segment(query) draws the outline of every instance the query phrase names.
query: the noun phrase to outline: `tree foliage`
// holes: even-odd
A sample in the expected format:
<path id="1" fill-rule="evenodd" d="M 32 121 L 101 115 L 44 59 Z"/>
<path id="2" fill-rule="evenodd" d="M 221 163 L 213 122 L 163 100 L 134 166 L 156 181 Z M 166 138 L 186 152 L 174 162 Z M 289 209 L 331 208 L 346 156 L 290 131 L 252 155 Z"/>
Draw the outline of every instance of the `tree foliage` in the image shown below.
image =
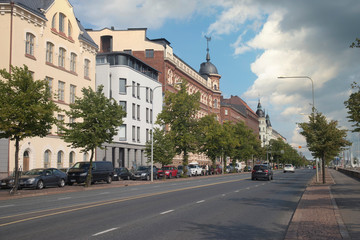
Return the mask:
<path id="1" fill-rule="evenodd" d="M 309 122 L 300 123 L 299 125 L 303 130 L 299 133 L 306 138 L 307 145 L 313 156 L 322 160 L 323 172 L 323 181 L 325 184 L 325 165 L 333 158 L 338 155 L 342 148 L 351 145 L 351 143 L 345 139 L 347 135 L 346 130 L 341 130 L 337 127 L 338 122 L 333 120 L 328 122 L 325 116 L 320 113 L 316 112 L 316 113 L 309 115 Z"/>
<path id="2" fill-rule="evenodd" d="M 306 164 L 306 159 L 302 156 L 290 145 L 279 138 L 280 139 L 271 139 L 269 143 L 269 145 L 270 153 L 276 163 L 283 164 L 292 164 L 296 166 L 301 166 Z"/>
<path id="3" fill-rule="evenodd" d="M 74 148 L 81 148 L 83 152 L 91 152 L 90 159 L 90 164 L 89 171 L 86 183 L 86 186 L 89 186 L 91 182 L 91 177 L 92 163 L 94 152 L 97 147 L 102 148 L 102 144 L 106 142 L 110 144 L 113 140 L 113 137 L 117 134 L 118 128 L 123 123 L 122 119 L 126 114 L 117 102 L 107 98 L 102 91 L 104 86 L 100 85 L 95 93 L 90 87 L 88 88 L 83 88 L 82 90 L 83 98 L 77 98 L 73 104 L 70 104 L 70 110 L 65 112 L 73 121 L 59 126 L 61 130 L 61 137 Z"/>
<path id="4" fill-rule="evenodd" d="M 165 105 L 162 111 L 158 116 L 157 124 L 159 124 L 163 126 L 168 125 L 170 129 L 168 133 L 171 139 L 174 143 L 176 154 L 183 154 L 183 164 L 184 166 L 188 165 L 188 161 L 189 153 L 197 152 L 197 140 L 196 136 L 197 132 L 197 121 L 195 118 L 195 116 L 198 111 L 200 107 L 199 98 L 200 100 L 200 93 L 188 94 L 187 89 L 187 83 L 184 79 L 177 93 L 167 92 L 165 98 Z"/>
<path id="5" fill-rule="evenodd" d="M 351 85 L 352 87 L 352 89 L 356 90 L 355 92 L 351 93 L 348 100 L 344 102 L 345 105 L 348 110 L 348 114 L 347 118 L 351 119 L 349 121 L 355 123 L 352 125 L 354 128 L 353 132 L 360 132 L 360 86 L 355 82 Z"/>
<path id="6" fill-rule="evenodd" d="M 173 159 L 176 155 L 175 148 L 173 141 L 170 139 L 170 135 L 166 133 L 167 132 L 163 129 L 156 128 L 154 129 L 153 142 L 153 159 L 154 163 L 160 163 L 162 166 L 171 164 Z M 148 162 L 152 161 L 151 160 L 151 141 L 147 141 L 145 151 L 148 158 Z"/>
<path id="7" fill-rule="evenodd" d="M 0 70 L 0 74 L 5 81 L 0 79 L 0 138 L 8 138 L 11 140 L 15 140 L 15 185 L 12 191 L 14 193 L 17 191 L 19 174 L 18 175 L 19 142 L 28 137 L 45 137 L 49 132 L 57 120 L 54 116 L 54 111 L 58 110 L 57 106 L 51 99 L 51 95 L 46 80 L 34 80 L 26 65 L 23 67 L 15 67 L 11 66 L 11 74 L 4 69 Z"/>

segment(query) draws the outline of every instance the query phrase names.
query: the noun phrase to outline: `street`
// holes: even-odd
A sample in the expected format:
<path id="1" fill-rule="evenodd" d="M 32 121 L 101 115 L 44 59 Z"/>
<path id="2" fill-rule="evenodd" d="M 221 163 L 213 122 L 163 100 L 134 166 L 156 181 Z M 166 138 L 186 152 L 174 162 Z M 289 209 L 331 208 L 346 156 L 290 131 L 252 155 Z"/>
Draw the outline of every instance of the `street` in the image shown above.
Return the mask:
<path id="1" fill-rule="evenodd" d="M 250 173 L 239 174 L 221 175 L 214 177 L 202 177 L 161 182 L 152 184 L 115 188 L 99 189 L 88 191 L 66 193 L 0 201 L 0 235 L 2 240 L 9 239 L 135 239 L 139 238 L 154 239 L 283 239 L 292 216 L 309 180 L 314 176 L 315 172 L 311 169 L 302 169 L 292 173 L 284 173 L 280 171 L 274 171 L 274 181 L 250 181 Z"/>

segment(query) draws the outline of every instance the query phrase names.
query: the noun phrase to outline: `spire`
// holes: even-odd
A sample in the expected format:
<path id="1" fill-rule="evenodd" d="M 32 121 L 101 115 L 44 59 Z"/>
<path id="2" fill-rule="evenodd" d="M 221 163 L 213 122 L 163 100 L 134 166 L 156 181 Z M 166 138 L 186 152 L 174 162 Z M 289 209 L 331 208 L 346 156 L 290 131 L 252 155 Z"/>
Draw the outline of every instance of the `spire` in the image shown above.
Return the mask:
<path id="1" fill-rule="evenodd" d="M 205 37 L 207 41 L 207 50 L 206 48 L 207 52 L 206 57 L 206 61 L 209 62 L 210 61 L 209 46 L 209 41 L 211 41 L 211 37 L 209 37 L 205 36 Z"/>

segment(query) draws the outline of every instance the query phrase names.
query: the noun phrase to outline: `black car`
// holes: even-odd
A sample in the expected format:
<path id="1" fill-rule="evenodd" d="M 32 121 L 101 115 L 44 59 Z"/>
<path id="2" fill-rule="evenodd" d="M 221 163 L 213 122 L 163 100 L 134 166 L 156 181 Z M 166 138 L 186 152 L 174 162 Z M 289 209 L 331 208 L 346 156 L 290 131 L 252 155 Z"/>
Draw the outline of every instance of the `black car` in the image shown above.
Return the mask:
<path id="1" fill-rule="evenodd" d="M 92 177 L 91 182 L 94 183 L 100 181 L 105 181 L 110 184 L 112 181 L 114 170 L 112 162 L 102 161 L 96 161 L 92 162 Z M 88 172 L 90 166 L 90 162 L 77 162 L 74 166 L 69 169 L 67 173 L 68 175 L 68 184 L 71 185 L 76 182 L 77 183 L 83 183 L 85 182 L 87 178 Z"/>
<path id="2" fill-rule="evenodd" d="M 136 170 L 132 176 L 132 179 L 135 180 L 148 180 L 148 182 L 151 178 L 151 166 L 139 166 Z M 154 165 L 153 170 L 153 179 L 157 179 L 157 169 Z"/>
<path id="3" fill-rule="evenodd" d="M 114 171 L 113 180 L 115 180 L 119 181 L 121 179 L 125 180 L 129 180 L 132 179 L 132 174 L 128 169 L 124 167 L 119 167 L 121 168 L 115 168 Z"/>
<path id="4" fill-rule="evenodd" d="M 268 164 L 258 164 L 253 167 L 251 179 L 253 180 L 262 179 L 269 180 L 267 181 L 273 180 L 273 172 L 271 168 Z"/>
<path id="5" fill-rule="evenodd" d="M 55 186 L 64 187 L 66 182 L 67 182 L 67 175 L 61 171 L 55 168 L 40 168 L 36 169 L 33 169 L 22 174 L 19 179 L 19 188 L 32 188 L 41 189 L 45 187 L 51 186 Z M 9 183 L 8 187 L 13 187 L 14 182 L 14 178 L 13 177 L 9 177 L 7 182 Z M 3 179 L 1 183 L 3 187 L 3 184 L 5 179 Z"/>

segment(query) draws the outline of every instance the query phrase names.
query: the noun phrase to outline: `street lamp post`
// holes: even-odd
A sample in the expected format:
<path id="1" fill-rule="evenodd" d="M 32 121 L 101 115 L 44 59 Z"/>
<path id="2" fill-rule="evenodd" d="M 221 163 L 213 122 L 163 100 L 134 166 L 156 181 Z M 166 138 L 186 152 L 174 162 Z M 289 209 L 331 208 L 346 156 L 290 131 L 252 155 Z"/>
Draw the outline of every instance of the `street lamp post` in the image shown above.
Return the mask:
<path id="1" fill-rule="evenodd" d="M 280 79 L 288 79 L 293 78 L 298 79 L 298 78 L 302 79 L 306 78 L 310 80 L 312 85 L 312 114 L 313 118 L 315 115 L 315 111 L 316 107 L 315 109 L 314 92 L 314 84 L 312 78 L 311 78 L 308 76 L 281 76 L 277 78 Z M 319 176 L 317 160 L 316 162 L 316 181 L 319 182 Z"/>

